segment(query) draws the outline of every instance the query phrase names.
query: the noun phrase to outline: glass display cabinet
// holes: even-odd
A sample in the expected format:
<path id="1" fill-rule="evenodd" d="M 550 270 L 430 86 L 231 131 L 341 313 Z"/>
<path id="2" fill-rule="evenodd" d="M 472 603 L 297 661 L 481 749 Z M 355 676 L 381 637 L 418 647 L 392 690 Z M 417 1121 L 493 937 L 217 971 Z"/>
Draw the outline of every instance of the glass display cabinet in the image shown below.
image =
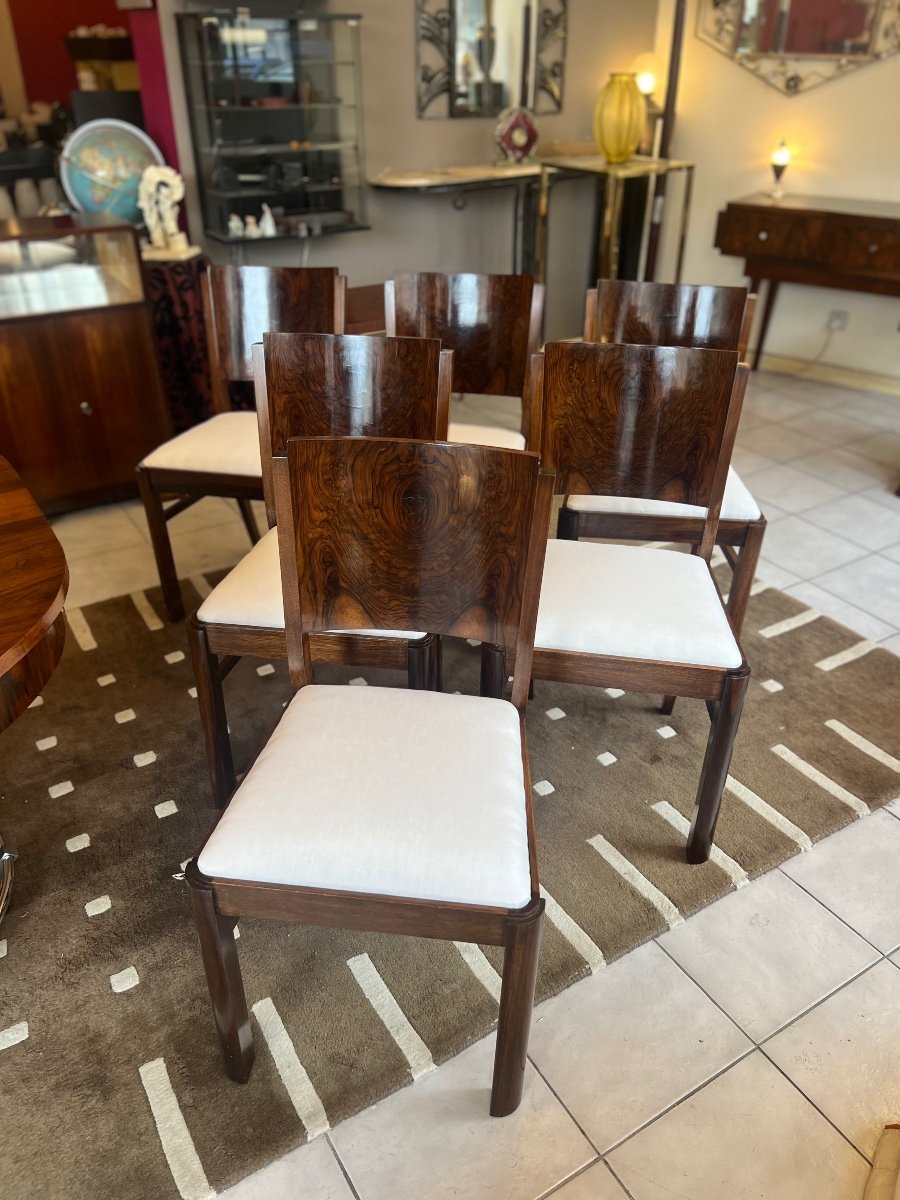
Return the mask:
<path id="1" fill-rule="evenodd" d="M 359 16 L 296 12 L 288 17 L 267 17 L 243 8 L 179 14 L 177 19 L 206 234 L 220 241 L 239 242 L 259 236 L 301 238 L 367 228 L 363 177 L 359 40 Z"/>
<path id="2" fill-rule="evenodd" d="M 109 214 L 0 220 L 0 453 L 8 460 L 47 514 L 123 498 L 136 493 L 135 466 L 148 451 L 171 435 L 171 423 L 160 384 L 151 316 L 145 297 L 136 230 Z"/>

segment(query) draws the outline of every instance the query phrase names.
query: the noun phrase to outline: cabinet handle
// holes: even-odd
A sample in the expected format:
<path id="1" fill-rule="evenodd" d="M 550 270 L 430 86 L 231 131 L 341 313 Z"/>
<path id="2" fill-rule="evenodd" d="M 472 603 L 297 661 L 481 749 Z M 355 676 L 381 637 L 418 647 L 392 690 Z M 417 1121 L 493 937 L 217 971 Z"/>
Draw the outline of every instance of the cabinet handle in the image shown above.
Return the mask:
<path id="1" fill-rule="evenodd" d="M 82 401 L 79 406 L 80 410 L 84 415 L 89 416 L 93 415 L 94 410 L 91 404 L 86 401 Z"/>
<path id="2" fill-rule="evenodd" d="M 759 231 L 757 236 L 759 241 L 764 242 L 768 239 L 769 235 L 766 230 Z"/>
<path id="3" fill-rule="evenodd" d="M 873 254 L 877 253 L 880 247 L 878 243 L 871 243 L 868 247 L 868 253 Z"/>

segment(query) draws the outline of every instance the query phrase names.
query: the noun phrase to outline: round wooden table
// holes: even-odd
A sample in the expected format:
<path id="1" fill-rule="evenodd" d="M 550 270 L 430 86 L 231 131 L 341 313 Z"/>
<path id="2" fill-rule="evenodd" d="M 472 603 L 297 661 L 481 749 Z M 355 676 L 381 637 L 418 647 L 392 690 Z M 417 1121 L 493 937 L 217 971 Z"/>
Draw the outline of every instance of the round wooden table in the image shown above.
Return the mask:
<path id="1" fill-rule="evenodd" d="M 68 585 L 68 570 L 63 551 L 50 526 L 23 483 L 7 461 L 0 456 L 0 733 L 20 715 L 41 691 L 59 661 L 65 641 L 65 620 L 63 606 Z M 11 892 L 13 855 L 6 849 L 0 833 L 0 920 L 7 909 Z"/>

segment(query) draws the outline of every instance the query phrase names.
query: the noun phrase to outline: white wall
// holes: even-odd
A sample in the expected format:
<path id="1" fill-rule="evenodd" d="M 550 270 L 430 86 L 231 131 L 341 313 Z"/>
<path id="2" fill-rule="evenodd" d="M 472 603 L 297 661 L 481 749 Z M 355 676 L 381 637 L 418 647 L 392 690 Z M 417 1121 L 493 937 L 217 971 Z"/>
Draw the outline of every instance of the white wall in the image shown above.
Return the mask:
<path id="1" fill-rule="evenodd" d="M 370 190 L 368 216 L 372 230 L 326 237 L 311 244 L 310 265 L 336 265 L 348 275 L 351 286 L 378 282 L 403 269 L 508 272 L 511 268 L 513 193 L 509 190 L 468 194 L 464 210 L 456 211 L 448 195 L 421 196 Z M 417 119 L 415 113 L 415 9 L 413 0 L 358 0 L 348 5 L 332 0 L 328 9 L 361 12 L 366 174 L 370 178 L 389 165 L 397 170 L 492 162 L 492 119 Z M 653 48 L 657 0 L 631 0 L 627 6 L 612 0 L 569 0 L 570 16 L 563 113 L 538 118 L 543 140 L 589 139 L 595 97 L 612 69 L 627 69 L 637 55 Z M 565 337 L 580 332 L 592 218 L 591 187 L 578 181 L 561 187 L 551 214 L 547 336 Z M 202 232 L 173 14 L 186 6 L 181 0 L 158 0 L 181 164 L 188 187 L 188 213 L 193 240 L 201 241 Z M 253 248 L 253 261 L 298 261 L 299 249 L 285 245 Z M 223 250 L 210 243 L 206 248 L 212 257 L 222 257 Z"/>
<path id="2" fill-rule="evenodd" d="M 688 240 L 684 278 L 687 282 L 743 283 L 742 260 L 723 256 L 712 247 L 717 213 L 731 200 L 771 187 L 769 153 L 784 137 L 794 156 L 784 178 L 786 190 L 798 194 L 900 201 L 900 57 L 869 65 L 805 94 L 786 97 L 695 37 L 697 0 L 689 0 L 673 155 L 697 162 L 695 197 Z M 766 342 L 766 352 L 807 360 L 822 352 L 829 310 L 842 309 L 850 313 L 847 331 L 834 334 L 823 352 L 822 362 L 900 378 L 900 299 L 782 284 Z M 672 0 L 660 0 L 657 54 L 667 60 L 672 18 Z"/>

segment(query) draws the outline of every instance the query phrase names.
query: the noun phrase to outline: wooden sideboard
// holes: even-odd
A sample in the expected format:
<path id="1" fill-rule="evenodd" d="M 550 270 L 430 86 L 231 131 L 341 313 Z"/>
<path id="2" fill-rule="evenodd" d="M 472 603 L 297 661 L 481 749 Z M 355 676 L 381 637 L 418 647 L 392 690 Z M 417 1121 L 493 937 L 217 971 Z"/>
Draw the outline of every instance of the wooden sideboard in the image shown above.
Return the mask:
<path id="1" fill-rule="evenodd" d="M 753 291 L 758 291 L 762 280 L 769 283 L 753 365 L 758 367 L 779 286 L 781 282 L 895 296 L 900 296 L 900 203 L 789 195 L 777 201 L 762 193 L 731 202 L 718 216 L 714 245 L 724 254 L 745 258 L 745 271 Z"/>

